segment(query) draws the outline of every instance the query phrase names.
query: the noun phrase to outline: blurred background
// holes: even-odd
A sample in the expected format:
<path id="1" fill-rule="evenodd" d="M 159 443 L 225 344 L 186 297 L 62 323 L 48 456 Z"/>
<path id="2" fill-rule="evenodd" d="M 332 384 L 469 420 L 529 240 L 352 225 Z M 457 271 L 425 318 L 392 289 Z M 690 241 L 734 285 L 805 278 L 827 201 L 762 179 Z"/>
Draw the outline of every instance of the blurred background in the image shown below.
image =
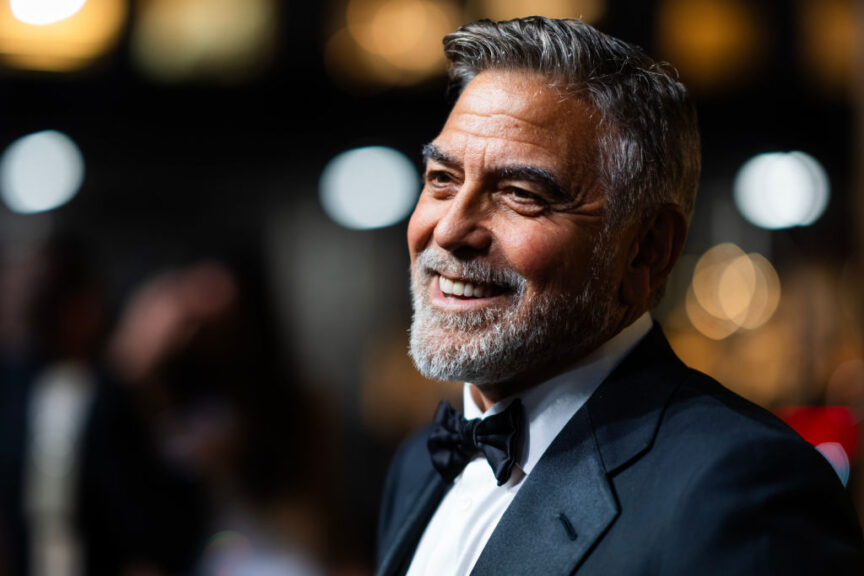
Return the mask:
<path id="1" fill-rule="evenodd" d="M 864 413 L 864 312 L 860 290 L 864 257 L 864 3 L 852 0 L 383 0 L 0 0 L 0 573 L 14 575 L 371 574 L 376 511 L 388 460 L 401 438 L 428 420 L 441 397 L 459 401 L 459 385 L 426 382 L 414 371 L 406 354 L 410 313 L 405 225 L 420 189 L 420 146 L 435 137 L 448 113 L 440 38 L 464 22 L 483 17 L 577 16 L 674 64 L 698 101 L 704 148 L 701 190 L 684 256 L 656 313 L 681 358 L 785 418 L 825 454 L 863 512 L 864 480 L 859 447 Z"/>

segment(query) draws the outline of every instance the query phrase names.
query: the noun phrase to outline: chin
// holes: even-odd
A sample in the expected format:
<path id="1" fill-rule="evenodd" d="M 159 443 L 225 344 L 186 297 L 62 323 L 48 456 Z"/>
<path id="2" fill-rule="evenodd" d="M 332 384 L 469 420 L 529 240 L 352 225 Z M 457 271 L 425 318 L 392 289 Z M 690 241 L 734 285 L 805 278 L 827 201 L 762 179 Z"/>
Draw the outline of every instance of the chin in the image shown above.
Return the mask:
<path id="1" fill-rule="evenodd" d="M 566 366 L 576 361 L 602 342 L 612 317 L 608 303 L 591 297 L 593 291 L 586 291 L 577 296 L 562 295 L 537 299 L 526 310 L 480 321 L 476 318 L 472 326 L 458 326 L 458 316 L 444 315 L 415 299 L 415 312 L 411 328 L 410 355 L 419 371 L 425 376 L 434 380 L 470 382 L 481 387 L 528 381 L 526 375 L 549 372 L 556 365 Z"/>

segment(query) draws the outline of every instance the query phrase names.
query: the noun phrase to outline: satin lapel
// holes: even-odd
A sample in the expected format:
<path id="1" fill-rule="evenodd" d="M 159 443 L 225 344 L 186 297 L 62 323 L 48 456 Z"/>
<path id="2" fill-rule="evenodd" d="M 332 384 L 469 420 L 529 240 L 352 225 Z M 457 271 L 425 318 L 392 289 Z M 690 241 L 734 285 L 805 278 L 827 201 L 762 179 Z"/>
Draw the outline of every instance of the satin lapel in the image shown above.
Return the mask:
<path id="1" fill-rule="evenodd" d="M 472 572 L 472 576 L 499 576 L 503 574 L 541 574 L 545 576 L 562 576 L 571 574 L 581 562 L 586 554 L 614 521 L 618 513 L 618 507 L 605 473 L 586 410 L 580 410 L 560 433 L 531 473 L 497 526 Z"/>
<path id="2" fill-rule="evenodd" d="M 589 400 L 586 406 L 606 472 L 611 475 L 649 450 L 652 444 L 669 398 L 688 375 L 688 370 L 674 354 L 659 326 L 655 323 L 654 328 L 598 389 Z"/>
<path id="3" fill-rule="evenodd" d="M 423 531 L 444 495 L 448 491 L 448 486 L 436 471 L 432 471 L 425 486 L 419 491 L 419 495 L 412 508 L 405 517 L 400 529 L 380 563 L 376 576 L 395 576 L 404 574 Z"/>

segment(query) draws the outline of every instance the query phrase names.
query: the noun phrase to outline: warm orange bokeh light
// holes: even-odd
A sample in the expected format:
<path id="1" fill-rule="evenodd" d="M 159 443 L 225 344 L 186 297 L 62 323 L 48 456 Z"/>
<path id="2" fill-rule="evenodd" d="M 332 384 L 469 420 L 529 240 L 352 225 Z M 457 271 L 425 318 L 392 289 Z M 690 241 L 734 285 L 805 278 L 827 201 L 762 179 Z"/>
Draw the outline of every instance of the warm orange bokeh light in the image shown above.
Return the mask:
<path id="1" fill-rule="evenodd" d="M 0 58 L 8 67 L 44 71 L 73 71 L 85 68 L 114 47 L 122 32 L 128 13 L 127 3 L 123 0 L 88 0 L 79 11 L 69 17 L 47 25 L 35 25 L 24 23 L 13 16 L 10 2 L 0 2 Z"/>
<path id="2" fill-rule="evenodd" d="M 455 29 L 459 22 L 459 9 L 453 1 L 409 0 L 350 0 L 346 8 L 345 18 L 346 26 L 331 36 L 326 49 L 325 58 L 329 72 L 337 83 L 349 86 L 380 86 L 412 84 L 445 71 L 445 62 L 441 42 L 443 36 Z"/>
<path id="3" fill-rule="evenodd" d="M 862 66 L 862 43 L 864 16 L 860 3 L 853 0 L 809 0 L 800 3 L 799 23 L 801 38 L 801 57 L 809 75 L 813 76 L 816 80 L 808 84 L 828 92 L 836 92 L 850 91 L 854 84 L 856 71 Z"/>
<path id="4" fill-rule="evenodd" d="M 699 260 L 694 270 L 692 282 L 685 301 L 685 310 L 692 325 L 703 335 L 716 340 L 728 337 L 740 328 L 752 330 L 763 326 L 776 311 L 780 297 L 780 282 L 775 270 L 769 261 L 759 254 L 746 254 L 734 244 L 724 243 L 709 250 Z"/>
<path id="5" fill-rule="evenodd" d="M 541 15 L 551 18 L 577 17 L 589 23 L 595 23 L 602 17 L 606 10 L 605 0 L 469 0 L 466 10 L 473 18 L 488 18 L 494 20 L 504 20 L 535 15 Z"/>
<path id="6" fill-rule="evenodd" d="M 713 88 L 734 83 L 746 77 L 755 70 L 761 60 L 766 27 L 759 22 L 758 13 L 751 4 L 743 0 L 664 0 L 659 6 L 657 18 L 658 26 L 657 38 L 660 55 L 674 65 L 680 72 L 685 83 L 693 87 Z"/>

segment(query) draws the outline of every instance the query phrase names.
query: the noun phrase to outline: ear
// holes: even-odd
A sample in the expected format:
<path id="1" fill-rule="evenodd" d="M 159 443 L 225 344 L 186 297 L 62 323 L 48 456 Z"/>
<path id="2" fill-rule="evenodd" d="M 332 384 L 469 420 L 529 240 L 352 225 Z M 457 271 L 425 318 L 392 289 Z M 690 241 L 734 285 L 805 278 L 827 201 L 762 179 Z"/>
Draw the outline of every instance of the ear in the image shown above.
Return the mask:
<path id="1" fill-rule="evenodd" d="M 688 219 L 680 207 L 670 204 L 659 207 L 643 221 L 630 246 L 627 259 L 627 265 L 621 291 L 621 298 L 627 304 L 646 310 L 651 306 L 651 299 L 656 290 L 663 284 L 680 256 L 686 237 Z"/>

